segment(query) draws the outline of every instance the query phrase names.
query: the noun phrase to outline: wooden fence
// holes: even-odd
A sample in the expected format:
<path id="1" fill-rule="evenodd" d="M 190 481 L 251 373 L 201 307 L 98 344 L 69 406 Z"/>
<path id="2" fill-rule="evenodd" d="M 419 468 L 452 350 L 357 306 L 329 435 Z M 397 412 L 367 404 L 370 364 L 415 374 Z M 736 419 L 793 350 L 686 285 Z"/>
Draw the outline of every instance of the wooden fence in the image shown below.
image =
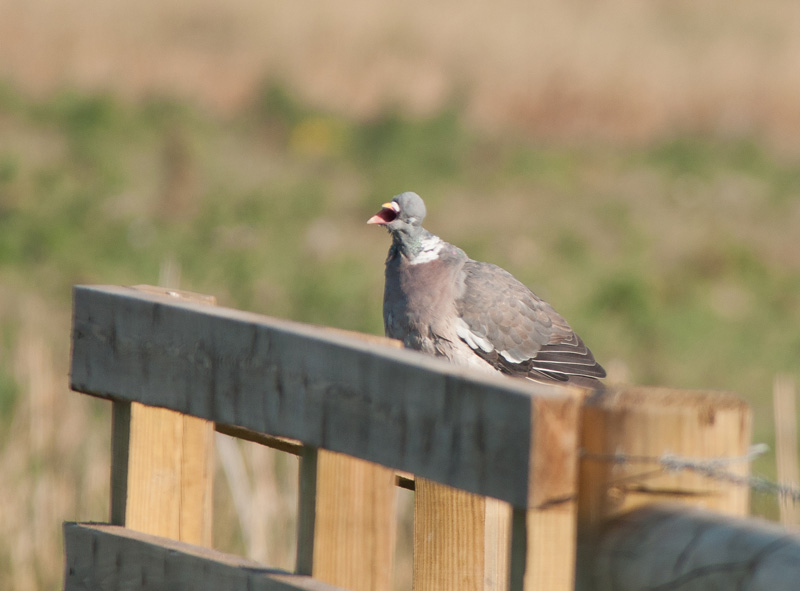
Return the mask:
<path id="1" fill-rule="evenodd" d="M 800 577 L 800 540 L 774 527 L 743 520 L 748 508 L 748 489 L 694 470 L 667 470 L 659 459 L 667 453 L 698 459 L 738 457 L 748 452 L 751 411 L 732 394 L 612 386 L 604 396 L 590 397 L 582 390 L 480 375 L 396 346 L 386 339 L 300 324 L 214 306 L 212 298 L 154 288 L 76 287 L 74 293 L 71 389 L 113 401 L 111 524 L 65 523 L 65 589 L 223 589 L 388 591 L 392 586 L 396 484 L 415 487 L 413 588 L 419 591 L 625 589 L 794 589 Z M 285 573 L 210 549 L 213 429 L 298 454 L 301 459 L 296 573 Z M 745 477 L 749 466 L 744 462 L 725 465 L 726 470 Z"/>

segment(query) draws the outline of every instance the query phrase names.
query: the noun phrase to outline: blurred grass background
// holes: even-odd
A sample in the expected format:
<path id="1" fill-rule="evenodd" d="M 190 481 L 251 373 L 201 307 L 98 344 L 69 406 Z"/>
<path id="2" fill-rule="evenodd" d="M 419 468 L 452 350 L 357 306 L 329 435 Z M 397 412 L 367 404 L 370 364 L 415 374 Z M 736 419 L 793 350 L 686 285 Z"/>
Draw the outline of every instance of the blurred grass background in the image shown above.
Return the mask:
<path id="1" fill-rule="evenodd" d="M 0 482 L 0 589 L 51 589 L 62 585 L 60 521 L 107 519 L 109 416 L 107 405 L 69 392 L 67 385 L 71 286 L 76 283 L 163 283 L 214 295 L 225 305 L 303 321 L 379 333 L 387 235 L 364 223 L 392 194 L 414 189 L 427 200 L 429 229 L 476 257 L 506 267 L 564 314 L 615 378 L 637 383 L 736 391 L 755 407 L 755 440 L 773 444 L 770 394 L 775 375 L 797 376 L 800 353 L 800 108 L 800 7 L 790 0 L 686 2 L 482 2 L 326 3 L 229 2 L 7 1 L 0 4 Z M 250 446 L 240 446 L 238 480 L 248 494 L 228 490 L 231 473 L 217 479 L 216 544 L 291 569 L 292 486 L 272 478 L 296 469 L 292 462 Z M 774 518 L 775 499 L 755 496 L 754 511 Z M 757 461 L 754 471 L 774 478 L 774 455 Z M 251 525 L 237 522 L 236 503 L 251 502 Z"/>

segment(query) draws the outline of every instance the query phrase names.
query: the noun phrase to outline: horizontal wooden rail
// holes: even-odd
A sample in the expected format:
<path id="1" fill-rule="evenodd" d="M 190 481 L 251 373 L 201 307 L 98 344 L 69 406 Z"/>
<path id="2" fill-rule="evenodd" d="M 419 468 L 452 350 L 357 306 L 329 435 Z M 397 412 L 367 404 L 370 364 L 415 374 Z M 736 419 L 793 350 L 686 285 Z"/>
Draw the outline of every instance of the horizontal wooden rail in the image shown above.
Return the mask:
<path id="1" fill-rule="evenodd" d="M 679 505 L 672 506 L 654 505 L 635 510 L 606 523 L 590 555 L 590 563 L 585 565 L 591 572 L 591 580 L 585 588 L 595 591 L 635 591 L 648 590 L 704 591 L 708 589 L 734 589 L 746 591 L 793 591 L 800 587 L 800 536 L 788 533 L 781 527 L 761 521 L 737 519 Z"/>
<path id="2" fill-rule="evenodd" d="M 553 465 L 568 465 L 575 455 L 578 399 L 566 389 L 478 374 L 418 353 L 367 342 L 351 335 L 219 307 L 214 307 L 130 288 L 77 286 L 74 292 L 73 345 L 71 384 L 74 390 L 102 397 L 163 407 L 222 424 L 291 439 L 404 471 L 477 494 L 494 497 L 519 508 L 537 507 L 575 493 L 575 470 L 553 470 Z"/>
<path id="3" fill-rule="evenodd" d="M 341 591 L 341 588 L 326 584 L 308 577 L 274 570 L 253 561 L 201 547 L 112 525 L 64 523 L 64 532 L 66 560 L 65 591 L 203 591 Z"/>

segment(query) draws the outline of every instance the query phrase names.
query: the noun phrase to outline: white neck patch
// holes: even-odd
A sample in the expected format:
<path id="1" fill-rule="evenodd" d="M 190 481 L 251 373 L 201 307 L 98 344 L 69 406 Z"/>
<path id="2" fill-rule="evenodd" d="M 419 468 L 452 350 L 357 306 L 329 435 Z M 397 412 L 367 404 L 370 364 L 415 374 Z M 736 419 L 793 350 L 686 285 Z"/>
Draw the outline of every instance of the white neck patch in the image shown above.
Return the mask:
<path id="1" fill-rule="evenodd" d="M 439 253 L 443 245 L 442 240 L 436 236 L 432 236 L 421 241 L 422 250 L 413 258 L 408 262 L 413 265 L 431 262 L 439 258 Z"/>

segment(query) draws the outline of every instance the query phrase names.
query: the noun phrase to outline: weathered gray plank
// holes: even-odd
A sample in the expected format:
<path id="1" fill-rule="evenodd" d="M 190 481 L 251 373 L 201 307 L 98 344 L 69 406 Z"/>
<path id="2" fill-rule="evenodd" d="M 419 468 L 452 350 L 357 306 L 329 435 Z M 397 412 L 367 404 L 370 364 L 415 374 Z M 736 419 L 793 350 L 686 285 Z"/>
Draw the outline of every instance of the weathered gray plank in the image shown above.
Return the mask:
<path id="1" fill-rule="evenodd" d="M 701 591 L 712 589 L 734 589 L 744 591 L 795 591 L 800 585 L 800 536 L 789 533 L 781 527 L 763 521 L 738 519 L 689 508 L 684 505 L 652 505 L 635 510 L 610 521 L 605 527 L 595 546 L 584 554 L 589 564 L 580 565 L 592 574 L 577 588 L 588 591 L 631 591 L 650 590 Z"/>
<path id="2" fill-rule="evenodd" d="M 137 532 L 117 526 L 97 524 L 64 523 L 66 560 L 65 573 L 65 591 L 206 591 L 334 591 L 342 589 L 307 577 L 269 569 L 258 563 L 198 546 Z"/>
<path id="3" fill-rule="evenodd" d="M 532 425 L 549 417 L 537 409 L 550 401 L 559 406 L 569 397 L 559 388 L 472 373 L 415 352 L 386 347 L 338 332 L 219 307 L 213 308 L 121 287 L 78 286 L 74 292 L 72 388 L 85 393 L 169 408 L 220 423 L 289 438 L 405 471 L 475 493 L 496 497 L 522 508 L 532 502 L 529 490 L 530 466 L 541 461 L 532 448 Z"/>

